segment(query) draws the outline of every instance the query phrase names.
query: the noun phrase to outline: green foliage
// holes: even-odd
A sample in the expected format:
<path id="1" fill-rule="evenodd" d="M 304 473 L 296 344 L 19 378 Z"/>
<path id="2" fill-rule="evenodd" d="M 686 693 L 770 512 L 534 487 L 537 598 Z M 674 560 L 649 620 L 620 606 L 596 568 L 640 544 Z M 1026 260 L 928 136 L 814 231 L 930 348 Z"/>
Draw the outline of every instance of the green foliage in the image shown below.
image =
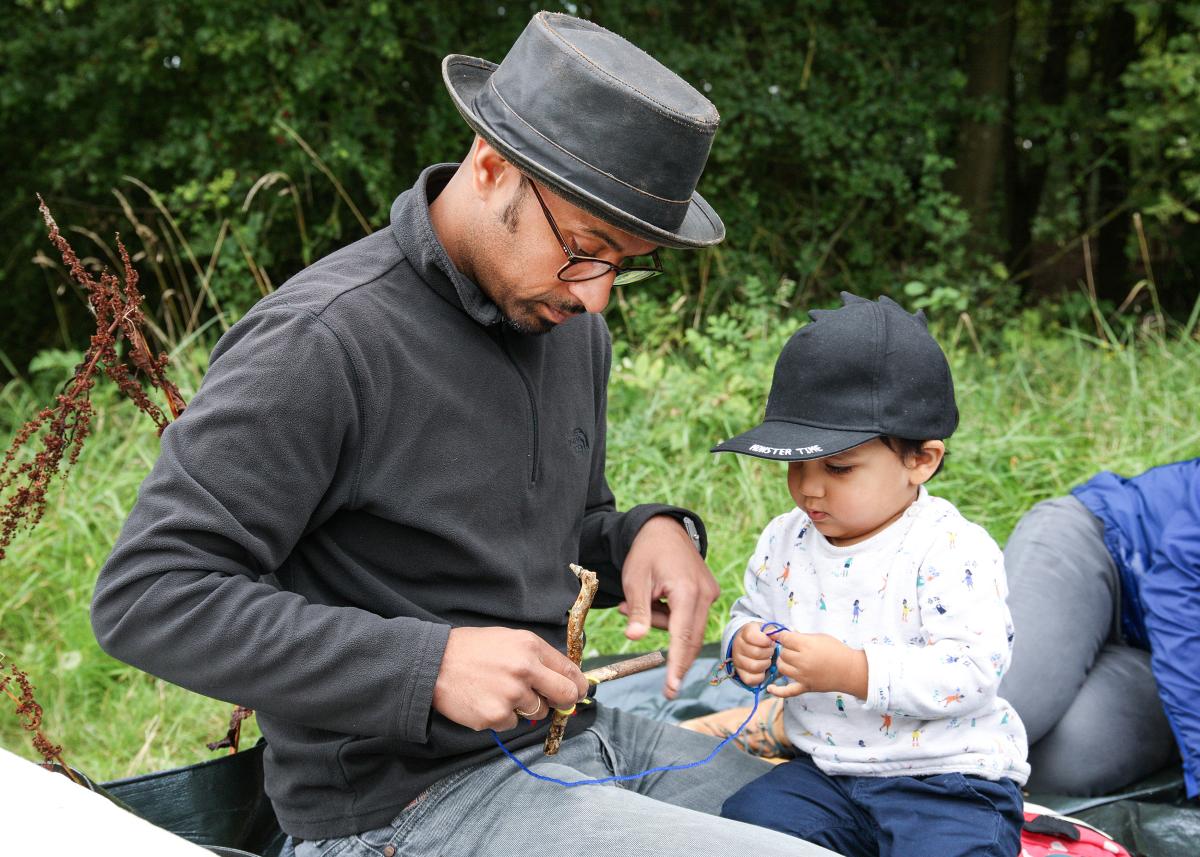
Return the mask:
<path id="1" fill-rule="evenodd" d="M 1200 3 L 1178 3 L 1174 10 L 1181 22 L 1181 32 L 1170 36 L 1162 50 L 1132 65 L 1122 80 L 1128 91 L 1126 102 L 1110 113 L 1139 163 L 1139 172 L 1143 178 L 1140 195 L 1144 211 L 1166 223 L 1178 217 L 1188 224 L 1200 224 L 1200 96 Z"/>
<path id="2" fill-rule="evenodd" d="M 63 224 L 81 223 L 104 242 L 115 230 L 135 234 L 165 302 L 181 300 L 180 321 L 190 322 L 200 274 L 211 265 L 213 289 L 205 315 L 226 304 L 232 317 L 306 263 L 364 232 L 345 201 L 352 200 L 372 227 L 384 224 L 389 203 L 425 160 L 447 160 L 464 151 L 470 138 L 464 125 L 449 122 L 453 109 L 441 90 L 439 60 L 453 48 L 480 48 L 472 29 L 509 43 L 523 22 L 498 18 L 494 4 L 481 16 L 466 6 L 421 7 L 411 4 L 293 4 L 246 2 L 20 3 L 7 18 L 0 44 L 0 125 L 5 147 L 0 173 L 7 194 L 0 222 L 13 247 L 0 268 L 1 341 L 45 345 L 52 315 L 42 271 L 27 262 L 44 245 L 33 194 L 41 191 Z M 68 303 L 76 335 L 87 320 Z M 273 186 L 251 196 L 261 177 L 275 175 Z M 334 189 L 329 174 L 345 184 L 345 197 Z M 219 240 L 224 221 L 231 220 L 230 234 Z M 313 158 L 296 138 L 313 146 Z M 97 247 L 99 261 L 112 255 Z"/>
<path id="3" fill-rule="evenodd" d="M 623 329 L 641 296 L 685 309 L 677 324 L 643 334 L 669 344 L 746 296 L 746 278 L 796 284 L 784 305 L 762 294 L 784 317 L 796 306 L 832 299 L 842 288 L 871 296 L 913 285 L 909 297 L 934 312 L 969 312 L 983 328 L 1035 291 L 1072 289 L 1081 270 L 1046 266 L 1080 256 L 1071 240 L 1112 212 L 1097 173 L 1126 150 L 1132 158 L 1120 210 L 1144 210 L 1157 282 L 1171 309 L 1187 313 L 1195 302 L 1200 184 L 1196 137 L 1200 3 L 1018 0 L 1009 103 L 966 96 L 968 40 L 991 20 L 987 4 L 900 4 L 869 0 L 797 0 L 785 15 L 765 0 L 727 0 L 701 8 L 685 0 L 611 2 L 562 5 L 639 43 L 714 100 L 723 118 L 701 189 L 723 215 L 730 236 L 722 247 L 700 253 L 668 253 L 671 275 L 629 294 L 611 322 Z M 0 42 L 0 182 L 8 191 L 0 216 L 11 249 L 0 259 L 0 341 L 10 361 L 22 368 L 39 347 L 75 346 L 89 325 L 82 303 L 48 257 L 32 194 L 40 191 L 92 265 L 113 264 L 112 232 L 122 231 L 146 274 L 148 299 L 166 340 L 174 344 L 210 317 L 225 327 L 259 297 L 320 256 L 386 223 L 390 202 L 427 163 L 460 158 L 471 137 L 440 82 L 440 59 L 453 51 L 499 60 L 537 6 L 481 0 L 459 4 L 391 4 L 368 0 L 300 5 L 242 0 L 170 3 L 23 0 L 14 5 Z M 947 183 L 959 157 L 959 130 L 965 119 L 1004 123 L 1006 211 L 982 242 Z M 1136 18 L 1137 53 L 1117 83 L 1102 79 L 1105 22 L 1124 7 Z M 1019 203 L 1031 207 L 1032 240 L 1052 257 L 1031 273 L 1031 257 L 1016 260 L 1002 228 Z M 1049 61 L 1056 24 L 1067 38 L 1061 97 L 1056 100 Z M 1126 261 L 1140 257 L 1132 233 L 1114 236 Z"/>
<path id="4" fill-rule="evenodd" d="M 561 5 L 641 44 L 714 100 L 723 118 L 701 189 L 725 217 L 730 237 L 720 249 L 668 255 L 672 276 L 647 285 L 642 293 L 688 310 L 674 327 L 644 333 L 672 342 L 745 296 L 746 277 L 796 283 L 783 312 L 848 290 L 873 295 L 916 283 L 909 296 L 933 311 L 969 311 L 984 327 L 1034 290 L 1073 288 L 1078 267 L 1045 270 L 1061 256 L 1080 258 L 1070 241 L 1114 211 L 1096 179 L 1101 168 L 1131 159 L 1119 210 L 1144 210 L 1157 282 L 1172 310 L 1191 311 L 1200 256 L 1200 157 L 1196 150 L 1200 3 L 1018 0 L 1009 103 L 966 96 L 968 40 L 991 20 L 987 4 L 900 4 L 869 0 L 797 0 L 785 15 L 765 0 L 727 0 L 700 8 L 685 0 Z M 0 218 L 10 248 L 0 260 L 0 340 L 10 361 L 22 368 L 39 347 L 76 345 L 89 326 L 82 303 L 48 256 L 32 195 L 41 192 L 94 267 L 115 261 L 110 235 L 121 230 L 146 274 L 148 297 L 165 339 L 174 344 L 214 315 L 222 327 L 304 265 L 386 222 L 389 203 L 427 163 L 461 157 L 471 137 L 441 85 L 440 59 L 456 51 L 499 60 L 538 6 L 482 0 L 461 4 L 293 3 L 217 0 L 170 3 L 22 0 L 13 4 L 0 43 L 0 183 L 8 190 Z M 1020 204 L 1031 206 L 1032 240 L 1052 256 L 1030 273 L 1031 257 L 1017 260 L 999 221 L 982 243 L 946 182 L 959 158 L 958 132 L 965 119 L 1005 123 L 1006 221 Z M 1105 25 L 1122 8 L 1136 19 L 1137 51 L 1117 83 L 1103 79 Z M 1054 26 L 1066 37 L 1062 92 L 1053 95 Z M 1116 235 L 1126 261 L 1140 257 L 1132 234 Z M 611 320 L 620 329 L 637 301 L 632 293 Z"/>
<path id="5" fill-rule="evenodd" d="M 0 219 L 12 247 L 0 268 L 0 339 L 17 366 L 61 336 L 50 294 L 64 282 L 52 268 L 27 263 L 45 246 L 32 198 L 41 191 L 62 224 L 79 224 L 101 243 L 87 250 L 88 234 L 71 235 L 98 264 L 111 263 L 110 235 L 121 230 L 147 273 L 149 299 L 171 342 L 220 309 L 227 323 L 305 264 L 364 232 L 385 224 L 390 203 L 426 163 L 460 158 L 471 137 L 441 85 L 440 59 L 454 51 L 500 60 L 535 6 L 481 2 L 458 4 L 287 4 L 230 0 L 152 4 L 87 0 L 66 3 L 19 2 L 0 41 L 0 133 L 5 149 L 0 178 L 9 192 Z M 970 7 L 803 0 L 786 17 L 764 0 L 739 0 L 700 8 L 683 0 L 653 4 L 618 0 L 571 8 L 641 44 L 712 98 L 724 117 L 702 187 L 729 224 L 729 241 L 717 254 L 671 254 L 673 282 L 649 285 L 654 298 L 675 287 L 696 303 L 692 322 L 730 302 L 746 274 L 795 281 L 794 300 L 826 299 L 844 287 L 872 295 L 912 279 L 975 291 L 975 262 L 960 245 L 966 222 L 943 187 L 965 82 L 956 65 L 956 45 L 978 16 Z M 69 343 L 86 334 L 87 319 L 67 285 L 62 308 Z"/>
<path id="6" fill-rule="evenodd" d="M 1028 296 L 1048 292 L 1060 294 L 1086 279 L 1085 261 L 1078 242 L 1084 233 L 1089 234 L 1091 270 L 1102 297 L 1119 303 L 1151 265 L 1159 293 L 1176 315 L 1186 315 L 1197 298 L 1198 226 L 1190 223 L 1188 213 L 1196 201 L 1195 156 L 1186 142 L 1194 133 L 1197 104 L 1195 77 L 1200 45 L 1194 36 L 1200 3 L 1093 0 L 1020 0 L 1016 5 L 1018 31 L 1012 58 L 1011 135 L 1005 191 L 1009 225 L 1026 213 L 1032 220 L 1031 234 L 1021 239 L 1010 231 L 1008 239 L 1032 242 L 1009 248 L 1011 275 L 1020 280 Z M 1130 218 L 1139 211 L 1146 214 L 1147 253 L 1143 253 Z M 1112 34 L 1124 26 L 1120 21 L 1131 22 L 1127 46 Z M 1062 56 L 1062 68 L 1055 69 L 1055 57 Z"/>

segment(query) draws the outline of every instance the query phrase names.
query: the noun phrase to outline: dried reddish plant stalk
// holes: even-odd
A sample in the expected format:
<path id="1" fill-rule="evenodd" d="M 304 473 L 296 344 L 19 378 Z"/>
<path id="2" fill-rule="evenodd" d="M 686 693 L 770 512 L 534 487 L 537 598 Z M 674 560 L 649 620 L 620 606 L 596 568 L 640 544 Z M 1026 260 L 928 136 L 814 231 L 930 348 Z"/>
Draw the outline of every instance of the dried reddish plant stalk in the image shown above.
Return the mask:
<path id="1" fill-rule="evenodd" d="M 47 488 L 60 471 L 66 479 L 63 457 L 67 456 L 67 468 L 75 464 L 90 430 L 94 409 L 89 396 L 100 368 L 137 407 L 154 421 L 160 435 L 170 421 L 161 408 L 152 402 L 136 376 L 138 372 L 165 395 L 172 417 L 178 417 L 186 407 L 178 388 L 166 377 L 168 354 L 152 352 L 141 329 L 144 323 L 137 274 L 118 235 L 117 243 L 124 270 L 124 282 L 115 274 L 104 270 L 97 280 L 85 270 L 66 238 L 62 236 L 44 201 L 39 196 L 39 207 L 49 230 L 49 238 L 59 250 L 72 278 L 86 291 L 97 326 L 84 357 L 53 405 L 42 409 L 19 430 L 0 463 L 0 497 L 9 492 L 0 509 L 0 561 L 19 527 L 31 528 L 41 521 L 45 511 Z M 40 437 L 41 448 L 31 461 L 16 464 L 18 451 L 36 437 Z M 125 361 L 117 350 L 121 339 L 126 341 Z"/>
<path id="2" fill-rule="evenodd" d="M 78 784 L 82 784 L 70 767 L 62 758 L 62 746 L 53 744 L 41 730 L 43 708 L 36 702 L 33 692 L 33 687 L 26 674 L 12 663 L 9 675 L 0 675 L 0 688 L 16 705 L 15 711 L 18 717 L 23 718 L 22 727 L 33 734 L 32 741 L 33 746 L 43 758 L 45 768 L 57 763 L 68 777 Z M 14 694 L 9 686 L 15 680 L 21 694 Z M 4 658 L 0 654 L 0 662 Z"/>
<path id="3" fill-rule="evenodd" d="M 254 710 L 236 704 L 231 714 L 228 731 L 224 737 L 217 741 L 206 743 L 207 749 L 214 750 L 225 748 L 229 748 L 231 754 L 236 753 L 239 748 L 241 727 L 244 720 L 254 715 Z"/>

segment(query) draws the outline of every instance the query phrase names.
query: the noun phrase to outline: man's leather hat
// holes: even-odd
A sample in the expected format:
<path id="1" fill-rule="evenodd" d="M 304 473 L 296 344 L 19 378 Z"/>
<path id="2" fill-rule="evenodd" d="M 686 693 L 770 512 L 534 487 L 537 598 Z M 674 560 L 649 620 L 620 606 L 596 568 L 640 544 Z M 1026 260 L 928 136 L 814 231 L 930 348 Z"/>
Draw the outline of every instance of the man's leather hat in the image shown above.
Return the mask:
<path id="1" fill-rule="evenodd" d="M 566 15 L 542 12 L 534 16 L 499 66 L 482 59 L 454 54 L 443 59 L 443 79 L 466 122 L 518 169 L 591 214 L 631 234 L 663 246 L 688 248 L 712 245 L 722 240 L 726 231 L 720 217 L 694 189 L 704 168 L 719 120 L 715 107 L 689 84 L 633 44 L 595 24 Z"/>

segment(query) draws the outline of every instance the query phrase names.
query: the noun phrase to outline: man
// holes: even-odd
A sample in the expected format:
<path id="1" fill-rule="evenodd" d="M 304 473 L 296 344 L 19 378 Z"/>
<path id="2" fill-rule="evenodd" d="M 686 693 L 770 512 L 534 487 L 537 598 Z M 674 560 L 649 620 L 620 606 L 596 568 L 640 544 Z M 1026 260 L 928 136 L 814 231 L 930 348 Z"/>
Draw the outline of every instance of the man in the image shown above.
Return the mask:
<path id="1" fill-rule="evenodd" d="M 548 710 L 573 705 L 588 690 L 579 669 L 564 656 L 566 613 L 579 589 L 566 564 L 577 561 L 601 574 L 599 605 L 624 604 L 632 640 L 659 624 L 672 633 L 665 693 L 672 696 L 696 654 L 717 587 L 702 558 L 704 531 L 695 515 L 675 507 L 646 504 L 620 514 L 604 479 L 606 391 L 611 343 L 600 315 L 615 280 L 636 280 L 658 271 L 657 246 L 698 247 L 721 241 L 724 225 L 696 191 L 718 114 L 701 95 L 637 48 L 587 21 L 542 13 L 534 17 L 501 66 L 453 55 L 442 64 L 448 90 L 477 137 L 463 164 L 431 167 L 393 204 L 390 226 L 314 264 L 251 310 L 217 345 L 205 381 L 184 416 L 164 433 L 162 451 L 97 585 L 92 622 L 106 651 L 186 687 L 255 708 L 267 742 L 266 787 L 297 854 L 513 854 L 566 847 L 610 853 L 721 853 L 758 843 L 774 853 L 818 853 L 820 849 L 711 817 L 726 794 L 763 771 L 753 759 L 730 752 L 709 767 L 638 781 L 632 789 L 569 789 L 532 779 L 500 754 L 487 729 L 495 729 L 525 763 L 572 780 L 701 759 L 712 740 L 594 706 L 581 706 L 559 756 L 541 756 Z"/>

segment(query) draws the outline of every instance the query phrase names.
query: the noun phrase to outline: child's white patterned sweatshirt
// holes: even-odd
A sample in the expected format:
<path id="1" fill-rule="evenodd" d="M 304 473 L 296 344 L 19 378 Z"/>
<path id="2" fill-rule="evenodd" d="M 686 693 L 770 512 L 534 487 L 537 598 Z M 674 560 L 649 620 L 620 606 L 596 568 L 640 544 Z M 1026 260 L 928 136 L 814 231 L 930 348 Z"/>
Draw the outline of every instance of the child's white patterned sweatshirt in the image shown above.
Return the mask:
<path id="1" fill-rule="evenodd" d="M 828 774 L 861 776 L 924 775 L 957 772 L 993 779 L 1007 777 L 1023 785 L 1028 777 L 1026 732 L 1015 711 L 996 692 L 1012 653 L 1012 630 L 1002 552 L 984 529 L 966 520 L 950 502 L 929 495 L 922 486 L 918 498 L 894 524 L 863 542 L 845 547 L 830 545 L 800 508 L 775 518 L 763 533 L 746 569 L 745 593 L 735 604 L 723 638 L 726 653 L 736 632 L 746 623 L 776 621 L 797 632 L 827 634 L 866 652 L 869 671 L 867 700 L 840 693 L 808 693 L 786 700 L 784 723 L 791 742 Z"/>

